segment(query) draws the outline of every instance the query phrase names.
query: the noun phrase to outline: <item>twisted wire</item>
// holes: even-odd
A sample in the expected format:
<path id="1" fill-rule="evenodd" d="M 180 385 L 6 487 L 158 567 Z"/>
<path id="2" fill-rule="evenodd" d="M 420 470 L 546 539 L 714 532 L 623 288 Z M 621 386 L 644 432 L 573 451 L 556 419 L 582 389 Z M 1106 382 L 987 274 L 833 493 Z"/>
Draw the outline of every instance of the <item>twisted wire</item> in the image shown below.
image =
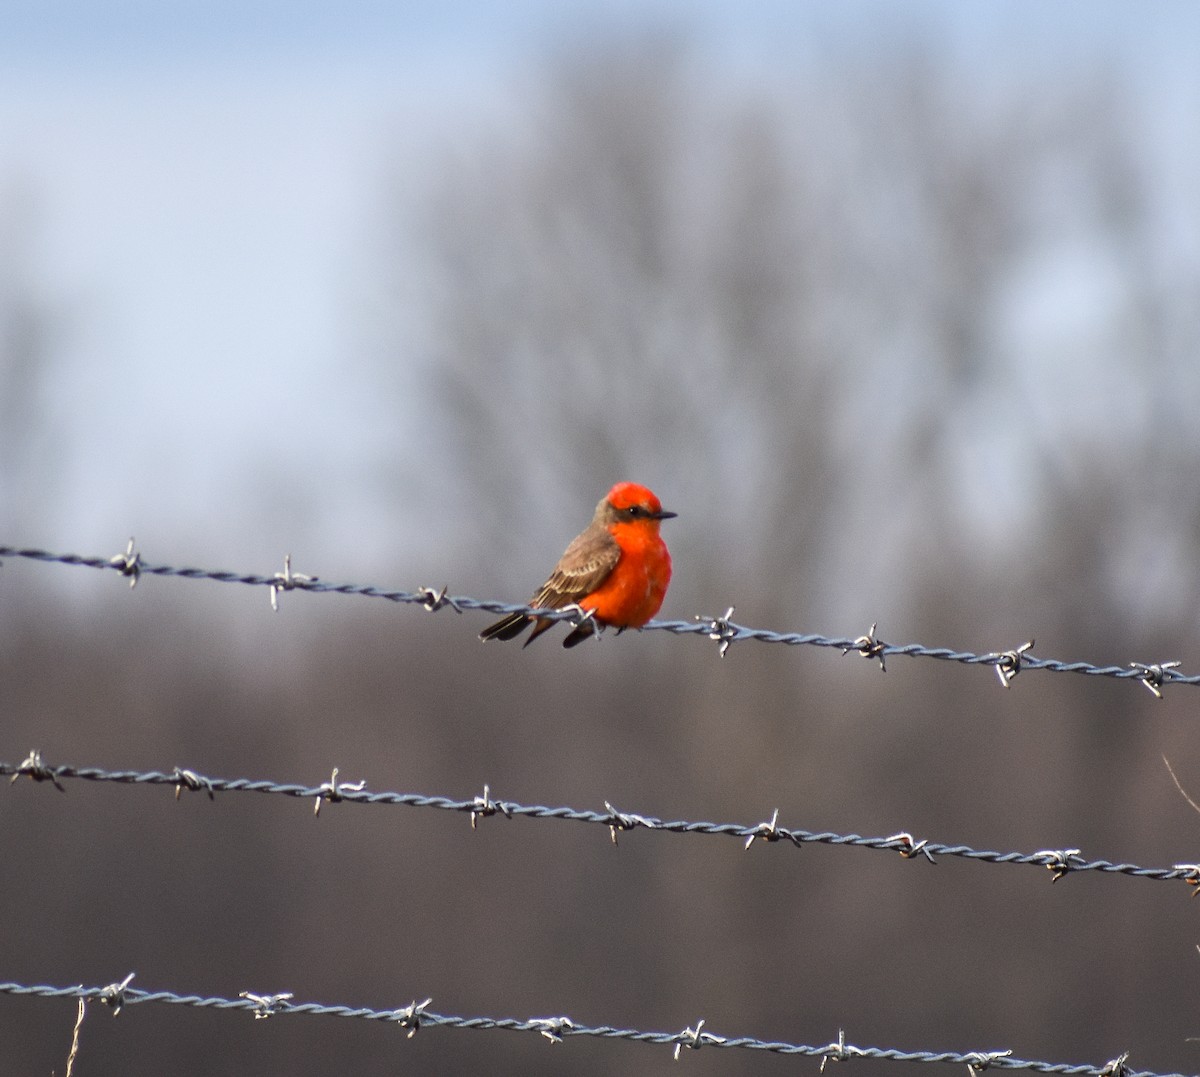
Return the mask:
<path id="1" fill-rule="evenodd" d="M 725 1036 L 703 1029 L 704 1022 L 676 1033 L 648 1031 L 604 1025 L 588 1026 L 564 1017 L 537 1018 L 471 1017 L 437 1013 L 427 1009 L 432 1000 L 395 1009 L 381 1009 L 291 1001 L 291 994 L 259 995 L 246 992 L 239 999 L 182 994 L 171 991 L 143 991 L 129 986 L 130 976 L 122 983 L 102 987 L 30 985 L 0 981 L 0 995 L 98 1000 L 118 1011 L 125 1005 L 164 1004 L 228 1011 L 245 1011 L 257 1018 L 280 1016 L 327 1016 L 393 1023 L 412 1034 L 421 1027 L 446 1027 L 475 1030 L 505 1030 L 542 1035 L 553 1043 L 575 1037 L 591 1037 L 674 1047 L 694 1049 L 705 1047 L 754 1050 L 783 1055 L 799 1055 L 833 1060 L 854 1057 L 903 1062 L 965 1064 L 974 1072 L 990 1067 L 1081 1077 L 1185 1077 L 1180 1074 L 1128 1070 L 1124 1056 L 1101 1065 L 1055 1063 L 1014 1057 L 1006 1052 L 906 1050 L 856 1046 L 843 1040 L 821 1046 L 760 1039 L 748 1036 Z"/>
<path id="2" fill-rule="evenodd" d="M 748 850 L 752 843 L 786 841 L 797 847 L 810 843 L 900 852 L 905 858 L 950 856 L 994 864 L 1034 865 L 1048 869 L 1056 880 L 1071 872 L 1090 871 L 1163 881 L 1184 880 L 1196 891 L 1200 889 L 1200 864 L 1184 864 L 1157 868 L 1101 859 L 1087 860 L 1076 850 L 1050 849 L 1029 853 L 981 850 L 966 845 L 917 840 L 905 832 L 883 838 L 778 826 L 777 817 L 754 825 L 663 819 L 617 809 L 608 804 L 605 811 L 525 804 L 493 798 L 485 785 L 483 795 L 460 801 L 445 796 L 367 790 L 362 783 L 338 783 L 336 770 L 331 780 L 317 786 L 252 779 L 211 777 L 180 767 L 171 772 L 120 770 L 45 764 L 37 751 L 19 765 L 0 760 L 0 777 L 9 776 L 12 782 L 22 775 L 40 782 L 50 782 L 62 789 L 63 779 L 132 785 L 163 785 L 175 787 L 177 798 L 185 790 L 206 792 L 211 798 L 216 792 L 255 793 L 313 800 L 318 811 L 322 803 L 337 802 L 429 808 L 468 814 L 474 827 L 478 819 L 496 815 L 579 822 L 608 828 L 615 843 L 618 833 L 638 829 L 674 833 L 730 837 L 742 841 Z"/>
<path id="3" fill-rule="evenodd" d="M 976 652 L 915 644 L 895 645 L 876 640 L 872 634 L 851 638 L 810 633 L 784 632 L 738 625 L 731 621 L 732 606 L 724 617 L 700 616 L 691 621 L 651 620 L 642 630 L 658 630 L 680 635 L 703 635 L 720 643 L 722 655 L 732 643 L 751 640 L 789 646 L 812 646 L 859 652 L 880 660 L 895 656 L 926 658 L 968 665 L 983 665 L 1009 672 L 1000 678 L 1006 685 L 1017 672 L 1026 669 L 1141 681 L 1158 697 L 1164 685 L 1200 685 L 1200 676 L 1181 673 L 1174 662 L 1156 664 L 1100 665 L 1086 661 L 1069 661 L 1033 656 L 1025 647 L 999 652 Z M 388 589 L 373 585 L 339 584 L 289 572 L 266 575 L 156 564 L 143 561 L 131 545 L 127 553 L 113 557 L 90 556 L 0 545 L 0 556 L 120 572 L 134 582 L 143 575 L 174 577 L 271 588 L 273 601 L 278 591 L 287 590 L 378 598 L 402 604 L 417 604 L 433 611 L 447 605 L 457 610 L 478 610 L 494 614 L 529 613 L 554 620 L 572 620 L 576 613 L 455 595 L 425 587 L 412 591 Z"/>

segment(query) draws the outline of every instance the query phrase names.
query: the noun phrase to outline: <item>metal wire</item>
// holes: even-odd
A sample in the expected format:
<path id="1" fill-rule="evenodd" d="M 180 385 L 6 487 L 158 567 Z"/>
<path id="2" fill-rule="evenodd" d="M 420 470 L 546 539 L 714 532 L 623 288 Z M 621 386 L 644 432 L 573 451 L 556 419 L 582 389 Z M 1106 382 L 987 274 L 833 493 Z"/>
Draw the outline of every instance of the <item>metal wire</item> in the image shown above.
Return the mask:
<path id="1" fill-rule="evenodd" d="M 877 640 L 873 631 L 854 638 L 753 628 L 733 623 L 731 606 L 722 617 L 699 616 L 691 621 L 649 621 L 643 630 L 659 630 L 681 635 L 702 635 L 716 641 L 723 656 L 732 643 L 750 640 L 794 646 L 812 646 L 837 649 L 845 653 L 853 651 L 883 663 L 887 657 L 906 656 L 993 667 L 1006 688 L 1021 670 L 1032 669 L 1138 681 L 1160 699 L 1164 685 L 1200 685 L 1200 676 L 1180 673 L 1177 662 L 1144 663 L 1132 662 L 1128 666 L 1100 665 L 1085 661 L 1070 662 L 1033 656 L 1029 651 L 1033 641 L 1011 650 L 981 653 L 919 644 L 893 645 Z M 415 591 L 391 590 L 372 585 L 323 583 L 318 577 L 291 573 L 289 557 L 281 574 L 265 575 L 155 564 L 142 561 L 131 540 L 125 552 L 112 557 L 90 556 L 0 545 L 0 556 L 120 572 L 135 585 L 140 576 L 151 575 L 269 587 L 273 607 L 281 591 L 301 590 L 311 592 L 379 598 L 403 604 L 419 604 L 432 611 L 448 606 L 458 611 L 479 610 L 495 614 L 530 613 L 556 620 L 572 620 L 575 613 L 447 594 L 445 589 L 419 588 Z"/>
<path id="2" fill-rule="evenodd" d="M 27 985 L 0 982 L 0 994 L 49 998 L 97 999 L 118 1012 L 122 1006 L 156 1003 L 250 1013 L 257 1019 L 279 1016 L 331 1016 L 397 1024 L 411 1036 L 421 1027 L 446 1027 L 477 1030 L 504 1030 L 540 1034 L 553 1044 L 572 1037 L 593 1037 L 673 1047 L 677 1058 L 680 1050 L 707 1047 L 754 1050 L 777 1054 L 816 1057 L 831 1061 L 857 1057 L 900 1062 L 966 1064 L 975 1073 L 989 1067 L 1086 1077 L 1180 1077 L 1184 1075 L 1128 1070 L 1124 1056 L 1101 1065 L 1053 1063 L 1017 1058 L 1005 1051 L 906 1051 L 894 1048 L 861 1047 L 846 1043 L 842 1034 L 837 1041 L 823 1046 L 764 1040 L 747 1036 L 723 1036 L 704 1029 L 704 1021 L 676 1033 L 646 1031 L 603 1025 L 591 1026 L 578 1023 L 565 1016 L 529 1019 L 457 1016 L 437 1013 L 427 1009 L 432 1000 L 387 1010 L 292 1001 L 291 993 L 264 995 L 244 991 L 239 999 L 180 994 L 170 991 L 143 991 L 129 986 L 132 975 L 120 983 L 103 987 Z"/>
<path id="3" fill-rule="evenodd" d="M 852 833 L 818 832 L 778 826 L 778 813 L 770 820 L 753 825 L 662 819 L 616 809 L 607 803 L 605 811 L 523 804 L 493 798 L 487 785 L 481 795 L 465 801 L 436 795 L 369 791 L 363 783 L 339 783 L 336 769 L 330 780 L 316 786 L 241 778 L 225 779 L 179 768 L 171 772 L 123 770 L 117 771 L 66 765 L 47 766 L 35 750 L 21 765 L 0 761 L 0 777 L 9 776 L 12 782 L 22 775 L 64 789 L 62 781 L 71 779 L 131 785 L 163 785 L 175 787 L 177 799 L 185 790 L 205 792 L 212 798 L 217 792 L 246 792 L 313 800 L 317 812 L 323 803 L 345 802 L 440 809 L 469 815 L 473 828 L 479 819 L 497 815 L 580 822 L 608 828 L 614 844 L 620 832 L 642 829 L 672 833 L 724 836 L 742 841 L 746 849 L 759 840 L 768 844 L 785 840 L 798 848 L 807 843 L 868 848 L 898 852 L 905 858 L 951 856 L 995 864 L 1024 864 L 1047 868 L 1055 881 L 1071 872 L 1090 871 L 1163 881 L 1184 880 L 1195 893 L 1200 889 L 1200 864 L 1182 864 L 1167 868 L 1141 867 L 1131 863 L 1084 859 L 1076 849 L 1049 849 L 1028 853 L 980 850 L 964 845 L 918 840 L 904 831 L 887 837 L 867 837 Z"/>

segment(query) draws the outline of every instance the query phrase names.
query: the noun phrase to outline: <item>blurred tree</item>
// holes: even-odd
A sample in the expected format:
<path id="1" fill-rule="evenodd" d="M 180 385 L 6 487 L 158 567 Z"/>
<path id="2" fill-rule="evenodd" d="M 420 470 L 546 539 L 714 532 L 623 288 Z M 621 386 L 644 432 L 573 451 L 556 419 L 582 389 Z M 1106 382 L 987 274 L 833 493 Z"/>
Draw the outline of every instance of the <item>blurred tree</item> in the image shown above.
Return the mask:
<path id="1" fill-rule="evenodd" d="M 677 582 L 677 596 L 723 593 L 738 574 L 722 552 L 735 548 L 746 570 L 782 546 L 791 568 L 777 577 L 780 603 L 805 599 L 806 561 L 818 548 L 835 447 L 828 438 L 839 406 L 835 372 L 844 353 L 821 347 L 813 337 L 817 245 L 807 243 L 794 170 L 779 124 L 765 106 L 748 105 L 730 114 L 710 114 L 681 51 L 661 41 L 641 48 L 590 51 L 554 68 L 545 96 L 527 110 L 522 137 L 482 152 L 475 169 L 449 168 L 426 218 L 433 262 L 434 392 L 443 409 L 440 432 L 450 450 L 449 481 L 476 510 L 479 527 L 508 538 L 515 579 L 535 575 L 555 550 L 517 542 L 524 520 L 563 521 L 564 532 L 612 480 L 628 476 L 655 486 L 693 521 L 689 571 Z"/>
<path id="2" fill-rule="evenodd" d="M 10 539 L 36 541 L 35 532 L 53 502 L 57 454 L 47 410 L 47 384 L 52 371 L 54 340 L 52 310 L 38 292 L 35 273 L 35 216 L 31 211 L 30 198 L 12 183 L 0 198 L 0 461 L 0 527 Z"/>
<path id="3" fill-rule="evenodd" d="M 1013 540 L 1053 523 L 1063 498 L 1053 475 L 1098 452 L 1119 459 L 1130 448 L 1076 377 L 1046 370 L 1045 348 L 1062 331 L 1048 320 L 1034 336 L 1020 329 L 1042 300 L 1044 267 L 1074 243 L 1087 271 L 1134 274 L 1118 286 L 1137 301 L 1109 344 L 1088 333 L 1095 354 L 1076 358 L 1085 378 L 1119 383 L 1167 374 L 1156 350 L 1186 308 L 1156 306 L 1148 249 L 1155 224 L 1135 139 L 1124 124 L 1107 74 L 1065 82 L 1054 99 L 1014 81 L 993 95 L 963 92 L 968 73 L 918 50 L 902 51 L 883 66 L 813 72 L 789 94 L 715 94 L 676 43 L 659 39 L 639 46 L 587 48 L 552 66 L 546 82 L 522 101 L 520 130 L 442 164 L 423 222 L 434 424 L 447 471 L 430 477 L 442 496 L 457 491 L 470 538 L 485 530 L 509 571 L 480 579 L 491 592 L 539 574 L 560 538 L 524 542 L 527 520 L 567 537 L 596 493 L 622 475 L 648 482 L 683 515 L 672 536 L 689 569 L 676 577 L 676 608 L 713 609 L 734 595 L 761 620 L 793 624 L 800 609 L 833 615 L 865 599 L 894 605 L 926 579 L 849 551 L 887 548 L 936 572 L 1025 553 Z M 1057 377 L 1072 383 L 1080 396 L 1047 408 Z M 1095 445 L 1073 439 L 1081 424 Z M 1080 412 L 1083 424 L 1054 418 Z"/>
<path id="4" fill-rule="evenodd" d="M 1154 394 L 1189 352 L 1161 348 L 1194 325 L 1195 271 L 1160 241 L 1162 206 L 1113 73 L 991 78 L 985 87 L 967 65 L 913 48 L 805 71 L 788 90 L 718 91 L 684 50 L 662 40 L 631 48 L 589 47 L 560 60 L 520 104 L 520 127 L 441 164 L 424 214 L 431 393 L 442 409 L 432 432 L 448 463 L 433 481 L 463 497 L 464 561 L 484 529 L 496 557 L 475 576 L 488 592 L 520 597 L 558 551 L 555 539 L 528 541 L 555 521 L 564 542 L 595 494 L 618 476 L 648 481 L 681 516 L 669 532 L 678 572 L 663 615 L 719 612 L 732 600 L 746 623 L 853 633 L 878 617 L 885 640 L 902 634 L 986 650 L 1036 636 L 1046 653 L 1120 658 L 1130 646 L 1129 553 L 1185 538 L 1191 517 L 1161 500 L 1186 477 L 1197 434 L 1173 419 L 1180 449 L 1155 487 L 1144 480 L 1166 414 L 1181 407 Z M 623 656 L 621 680 L 572 671 L 570 685 L 632 756 L 671 756 L 670 793 L 711 803 L 736 795 L 853 804 L 856 817 L 929 811 L 957 833 L 1011 833 L 1013 801 L 1026 804 L 1025 823 L 1103 838 L 1119 824 L 1097 814 L 1088 782 L 1042 796 L 1046 766 L 1070 764 L 1093 776 L 1152 749 L 1145 725 L 1111 726 L 1130 700 L 1050 687 L 1057 721 L 1034 732 L 1000 720 L 1013 695 L 944 675 L 898 705 L 891 683 L 836 698 L 813 697 L 810 665 L 745 646 L 735 674 L 688 650 L 654 667 Z M 621 705 L 629 691 L 654 693 L 653 734 L 639 711 Z M 919 898 L 894 895 L 891 916 L 919 917 Z M 736 901 L 737 882 L 711 891 L 713 905 Z M 479 706 L 499 710 L 485 676 Z M 1173 541 L 1155 526 L 1172 519 Z"/>

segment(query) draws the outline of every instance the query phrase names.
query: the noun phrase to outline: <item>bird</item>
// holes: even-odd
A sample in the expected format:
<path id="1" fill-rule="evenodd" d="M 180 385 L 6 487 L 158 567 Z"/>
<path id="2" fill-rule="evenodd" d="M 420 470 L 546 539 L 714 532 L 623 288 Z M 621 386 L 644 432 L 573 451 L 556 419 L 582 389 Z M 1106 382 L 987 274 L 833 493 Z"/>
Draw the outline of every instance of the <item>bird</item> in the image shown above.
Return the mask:
<path id="1" fill-rule="evenodd" d="M 669 552 L 660 535 L 660 522 L 678 515 L 663 509 L 658 497 L 646 487 L 632 482 L 617 482 L 597 504 L 591 523 L 570 543 L 550 575 L 529 601 L 531 607 L 557 609 L 576 607 L 587 615 L 564 639 L 563 646 L 569 649 L 595 633 L 599 627 L 610 626 L 620 629 L 643 626 L 659 611 L 673 571 Z M 524 647 L 555 624 L 552 619 L 513 612 L 480 632 L 480 640 L 512 640 L 531 623 L 535 626 Z"/>

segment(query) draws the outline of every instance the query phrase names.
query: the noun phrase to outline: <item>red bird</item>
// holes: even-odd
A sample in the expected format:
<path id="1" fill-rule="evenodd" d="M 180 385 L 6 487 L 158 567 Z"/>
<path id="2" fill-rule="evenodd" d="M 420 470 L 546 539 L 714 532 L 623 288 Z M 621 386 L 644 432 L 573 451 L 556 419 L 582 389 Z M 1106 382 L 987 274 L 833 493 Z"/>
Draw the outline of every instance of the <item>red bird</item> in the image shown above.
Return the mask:
<path id="1" fill-rule="evenodd" d="M 676 517 L 676 513 L 663 510 L 658 497 L 645 486 L 621 481 L 598 503 L 591 524 L 571 542 L 544 585 L 530 598 L 529 606 L 555 609 L 576 606 L 592 615 L 564 638 L 563 647 L 572 647 L 595 632 L 597 625 L 619 628 L 641 627 L 659 611 L 671 577 L 671 557 L 659 533 L 661 520 Z M 520 634 L 530 622 L 535 625 L 525 647 L 554 624 L 552 620 L 514 612 L 480 632 L 480 640 L 511 640 Z"/>

